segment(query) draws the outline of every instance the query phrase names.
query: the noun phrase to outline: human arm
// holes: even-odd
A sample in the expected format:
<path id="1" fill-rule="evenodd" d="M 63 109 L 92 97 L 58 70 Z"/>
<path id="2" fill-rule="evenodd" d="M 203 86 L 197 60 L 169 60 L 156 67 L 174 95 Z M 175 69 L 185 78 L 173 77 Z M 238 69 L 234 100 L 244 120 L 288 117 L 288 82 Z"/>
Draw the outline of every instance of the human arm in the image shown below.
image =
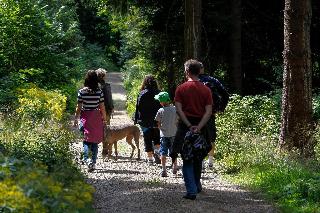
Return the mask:
<path id="1" fill-rule="evenodd" d="M 75 113 L 75 117 L 74 124 L 72 125 L 77 126 L 78 124 L 78 119 L 79 121 L 82 105 L 82 103 L 80 102 L 78 102 L 76 108 Z"/>
<path id="2" fill-rule="evenodd" d="M 139 96 L 136 101 L 136 104 L 134 113 L 133 118 L 134 124 L 137 124 L 138 123 L 139 115 Z"/>
<path id="3" fill-rule="evenodd" d="M 192 125 L 188 119 L 187 118 L 185 114 L 182 110 L 182 105 L 181 103 L 176 101 L 175 104 L 176 109 L 177 113 L 178 114 L 180 118 L 187 127 L 190 128 Z"/>
<path id="4" fill-rule="evenodd" d="M 205 113 L 202 117 L 198 125 L 196 126 L 191 126 L 191 131 L 195 132 L 199 132 L 206 124 L 207 122 L 210 118 L 212 114 L 212 105 L 206 105 L 205 108 Z"/>
<path id="5" fill-rule="evenodd" d="M 106 112 L 105 107 L 103 102 L 100 102 L 99 104 L 99 108 L 102 115 L 103 122 L 106 122 L 107 120 Z"/>

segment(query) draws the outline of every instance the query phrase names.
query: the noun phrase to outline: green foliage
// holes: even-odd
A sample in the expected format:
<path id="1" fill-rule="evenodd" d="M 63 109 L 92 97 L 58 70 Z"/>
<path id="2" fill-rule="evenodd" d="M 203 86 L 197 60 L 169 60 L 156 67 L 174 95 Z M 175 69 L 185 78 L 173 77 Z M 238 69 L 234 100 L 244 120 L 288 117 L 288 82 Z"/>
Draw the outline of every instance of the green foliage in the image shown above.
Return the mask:
<path id="1" fill-rule="evenodd" d="M 49 11 L 45 2 L 33 0 L 20 1 L 4 0 L 0 2 L 0 26 L 0 58 L 2 66 L 1 72 L 6 75 L 11 72 L 19 72 L 28 68 L 32 68 L 42 70 L 43 75 L 32 75 L 32 81 L 45 83 L 54 82 L 59 82 L 64 79 L 62 76 L 66 76 L 64 70 L 68 69 L 66 65 L 69 61 L 65 60 L 74 53 L 79 45 L 82 38 L 79 36 L 74 9 L 67 5 L 57 4 L 61 7 L 51 7 Z"/>
<path id="2" fill-rule="evenodd" d="M 217 158 L 228 158 L 229 160 L 224 159 L 225 163 L 229 162 L 230 166 L 234 168 L 234 161 L 236 161 L 235 165 L 240 166 L 240 165 L 245 166 L 242 161 L 252 161 L 250 156 L 264 156 L 264 154 L 260 155 L 256 152 L 260 149 L 264 150 L 270 147 L 271 153 L 274 148 L 275 144 L 269 142 L 276 140 L 278 136 L 280 125 L 280 115 L 279 104 L 276 98 L 272 98 L 265 96 L 250 96 L 242 97 L 234 94 L 230 99 L 229 103 L 224 114 L 217 116 L 216 122 L 218 131 L 217 144 Z M 255 138 L 260 135 L 259 139 Z"/>
<path id="3" fill-rule="evenodd" d="M 108 1 L 110 7 L 101 7 L 100 11 L 100 15 L 109 17 L 111 30 L 114 34 L 119 34 L 120 38 L 120 47 L 118 51 L 120 64 L 123 65 L 122 70 L 124 74 L 124 81 L 127 92 L 127 110 L 130 115 L 134 112 L 136 100 L 140 89 L 142 80 L 146 74 L 155 74 L 156 72 L 154 65 L 151 59 L 151 54 L 155 47 L 156 43 L 153 36 L 150 35 L 147 29 L 150 25 L 150 19 L 155 11 L 147 7 L 138 7 L 135 3 L 127 2 L 130 5 L 124 13 L 119 12 L 117 3 L 115 6 L 112 2 Z"/>
<path id="4" fill-rule="evenodd" d="M 320 180 L 319 173 L 320 133 L 318 124 L 314 133 L 314 138 L 318 142 L 315 148 L 316 157 L 312 160 L 301 160 L 294 152 L 290 153 L 283 153 L 278 150 L 278 138 L 280 123 L 280 93 L 276 93 L 271 96 L 251 96 L 244 97 L 236 96 L 232 96 L 229 104 L 224 114 L 218 115 L 217 120 L 218 135 L 217 142 L 217 151 L 216 156 L 220 172 L 233 181 L 262 191 L 278 204 L 284 212 L 317 212 L 320 206 L 319 203 L 320 196 L 319 189 Z M 315 116 L 317 113 L 317 96 L 314 101 Z"/>
<path id="5" fill-rule="evenodd" d="M 124 75 L 124 82 L 125 88 L 127 92 L 127 109 L 129 116 L 130 114 L 131 116 L 135 109 L 135 106 L 138 95 L 139 94 L 141 85 L 144 78 L 147 74 L 152 72 L 153 68 L 152 64 L 151 63 L 148 59 L 140 57 L 139 57 L 126 61 L 123 69 Z"/>
<path id="6" fill-rule="evenodd" d="M 95 44 L 86 44 L 83 49 L 83 51 L 80 58 L 79 58 L 81 61 L 81 65 L 85 66 L 82 70 L 94 69 L 103 68 L 111 72 L 115 72 L 119 71 L 119 68 L 112 62 L 108 59 L 104 49 Z"/>
<path id="7" fill-rule="evenodd" d="M 313 113 L 314 111 L 313 116 L 314 120 L 318 122 L 320 121 L 320 96 L 319 94 L 317 95 L 313 98 Z"/>
<path id="8" fill-rule="evenodd" d="M 284 212 L 315 212 L 320 207 L 319 203 L 320 195 L 319 187 L 320 181 L 319 173 L 319 168 L 311 168 L 303 164 L 297 163 L 297 161 L 293 159 L 288 159 L 287 156 L 273 161 L 273 164 L 261 166 L 255 166 L 248 168 L 237 175 L 230 178 L 237 183 L 244 184 L 257 189 L 262 190 L 272 199 L 276 201 Z M 317 164 L 319 162 L 312 162 Z"/>
<path id="9" fill-rule="evenodd" d="M 5 147 L 7 154 L 16 158 L 33 161 L 40 161 L 50 169 L 53 169 L 57 166 L 71 164 L 72 154 L 69 148 L 70 143 L 74 138 L 74 136 L 64 125 L 60 124 L 53 120 L 45 120 L 36 122 L 26 119 L 27 120 L 7 119 L 4 127 L 0 136 L 0 143 Z"/>
<path id="10" fill-rule="evenodd" d="M 18 99 L 19 105 L 16 111 L 18 116 L 27 118 L 35 120 L 48 119 L 52 119 L 61 120 L 66 107 L 66 97 L 62 95 L 57 91 L 48 91 L 35 87 L 25 89 L 21 89 L 20 94 Z"/>
<path id="11" fill-rule="evenodd" d="M 18 1 L 4 0 L 0 2 L 0 46 L 0 82 L 0 106 L 14 108 L 18 98 L 16 88 L 23 88 L 29 83 L 35 84 L 39 87 L 53 90 L 58 88 L 65 87 L 71 83 L 73 79 L 79 77 L 78 59 L 83 39 L 79 30 L 77 18 L 75 11 L 75 5 L 73 0 L 58 1 L 34 0 Z M 71 93 L 65 95 L 69 98 Z M 69 90 L 63 90 L 63 92 L 69 92 Z"/>
<path id="12" fill-rule="evenodd" d="M 41 164 L 18 160 L 14 158 L 8 158 L 0 155 L 0 211 L 3 212 L 84 212 L 92 202 L 92 198 L 93 188 L 82 181 L 79 178 L 71 184 L 65 184 L 62 182 L 57 181 L 55 173 L 48 173 L 46 167 Z"/>

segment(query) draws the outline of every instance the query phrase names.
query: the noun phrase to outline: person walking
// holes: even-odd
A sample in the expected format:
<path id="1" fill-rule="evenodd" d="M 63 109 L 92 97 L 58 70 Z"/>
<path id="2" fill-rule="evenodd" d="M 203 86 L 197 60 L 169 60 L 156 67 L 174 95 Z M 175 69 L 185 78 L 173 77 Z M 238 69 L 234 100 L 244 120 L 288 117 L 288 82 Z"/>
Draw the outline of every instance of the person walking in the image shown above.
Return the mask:
<path id="1" fill-rule="evenodd" d="M 161 91 L 159 91 L 157 83 L 153 75 L 146 75 L 140 88 L 140 92 L 137 99 L 135 112 L 134 117 L 134 124 L 139 124 L 143 133 L 145 149 L 145 151 L 147 154 L 147 158 L 149 165 L 153 165 L 153 163 L 160 164 L 161 162 L 159 155 L 160 141 L 160 134 L 159 129 L 155 120 L 154 119 L 157 112 L 161 107 L 160 103 L 153 98 Z"/>
<path id="2" fill-rule="evenodd" d="M 161 92 L 155 96 L 155 99 L 159 101 L 162 106 L 158 111 L 156 115 L 155 120 L 157 121 L 159 129 L 160 129 L 160 152 L 162 168 L 161 176 L 163 177 L 167 177 L 168 176 L 166 166 L 166 157 L 168 156 L 168 152 L 172 153 L 172 147 L 177 128 L 177 115 L 176 111 L 175 106 L 172 105 L 171 102 L 169 95 L 167 92 Z M 176 160 L 172 162 L 172 168 L 173 174 L 177 174 L 177 160 Z"/>
<path id="3" fill-rule="evenodd" d="M 213 100 L 213 104 L 212 115 L 207 123 L 207 129 L 208 139 L 212 144 L 212 148 L 208 155 L 208 164 L 209 168 L 213 168 L 213 158 L 215 151 L 215 143 L 217 134 L 216 123 L 215 125 L 216 114 L 224 111 L 228 103 L 229 99 L 229 94 L 225 88 L 220 82 L 219 80 L 209 75 L 204 73 L 204 67 L 202 63 L 200 61 L 200 69 L 199 80 L 203 83 L 210 88 L 212 94 Z M 205 167 L 205 165 L 203 161 L 203 170 Z"/>
<path id="4" fill-rule="evenodd" d="M 174 160 L 180 152 L 187 132 L 190 131 L 194 133 L 199 133 L 206 134 L 206 128 L 205 126 L 212 113 L 212 107 L 213 101 L 210 89 L 199 81 L 200 64 L 197 60 L 191 59 L 184 63 L 185 73 L 187 78 L 186 82 L 178 86 L 175 92 L 175 106 L 180 119 L 178 125 L 173 147 L 173 153 L 171 156 Z M 187 193 L 182 198 L 195 200 L 197 193 L 201 192 L 202 188 L 200 180 L 201 178 L 202 159 L 196 158 L 189 160 L 183 160 L 183 164 L 182 168 L 183 176 Z"/>
<path id="5" fill-rule="evenodd" d="M 106 77 L 107 71 L 104 69 L 100 68 L 96 70 L 96 71 L 98 78 L 99 84 L 104 96 L 104 102 L 106 113 L 107 118 L 106 119 L 106 125 L 110 125 L 110 122 L 112 114 L 114 110 L 114 106 L 112 96 L 111 88 L 110 84 L 106 82 L 107 76 Z"/>
<path id="6" fill-rule="evenodd" d="M 106 122 L 106 113 L 104 103 L 104 99 L 103 92 L 99 89 L 98 84 L 98 76 L 94 70 L 89 70 L 85 77 L 84 87 L 78 91 L 78 101 L 75 114 L 74 126 L 78 126 L 79 122 L 79 117 L 81 123 L 83 127 L 83 137 L 84 135 L 83 144 L 83 161 L 87 164 L 89 173 L 94 170 L 97 158 L 98 150 L 98 144 L 103 141 L 103 134 L 104 122 Z M 89 160 L 89 148 L 91 151 L 91 160 Z"/>

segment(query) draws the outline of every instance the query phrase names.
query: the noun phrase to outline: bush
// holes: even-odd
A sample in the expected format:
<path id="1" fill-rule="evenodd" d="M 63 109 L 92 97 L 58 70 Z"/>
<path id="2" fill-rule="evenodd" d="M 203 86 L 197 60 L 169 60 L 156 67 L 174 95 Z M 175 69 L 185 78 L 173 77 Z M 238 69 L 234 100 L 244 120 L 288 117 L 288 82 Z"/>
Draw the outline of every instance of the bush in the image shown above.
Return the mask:
<path id="1" fill-rule="evenodd" d="M 218 131 L 217 138 L 217 157 L 221 159 L 228 157 L 229 161 L 239 161 L 236 165 L 240 166 L 240 165 L 244 166 L 243 161 L 252 161 L 252 156 L 257 156 L 261 161 L 260 157 L 266 154 L 270 155 L 275 147 L 275 141 L 277 140 L 280 126 L 280 111 L 278 107 L 279 105 L 276 99 L 265 96 L 253 96 L 241 97 L 237 95 L 233 95 L 230 99 L 229 103 L 224 114 L 217 116 L 216 122 Z"/>
<path id="2" fill-rule="evenodd" d="M 20 159 L 34 161 L 39 161 L 47 166 L 51 171 L 55 166 L 64 165 L 67 167 L 71 164 L 73 157 L 70 148 L 70 142 L 74 140 L 74 135 L 62 125 L 53 120 L 49 121 L 44 120 L 36 123 L 28 121 L 17 121 L 10 119 L 4 127 L 0 136 L 0 142 L 5 148 L 8 155 Z"/>
<path id="3" fill-rule="evenodd" d="M 93 188 L 79 179 L 68 185 L 56 180 L 55 173 L 48 173 L 46 167 L 41 164 L 18 160 L 14 158 L 8 158 L 0 155 L 0 211 L 3 212 L 83 212 L 87 209 L 89 209 L 92 199 Z"/>
<path id="4" fill-rule="evenodd" d="M 66 97 L 62 95 L 59 91 L 46 91 L 35 86 L 28 89 L 21 89 L 20 94 L 18 98 L 19 106 L 16 111 L 20 117 L 30 118 L 34 120 L 48 119 L 61 120 L 61 119 L 66 108 Z"/>

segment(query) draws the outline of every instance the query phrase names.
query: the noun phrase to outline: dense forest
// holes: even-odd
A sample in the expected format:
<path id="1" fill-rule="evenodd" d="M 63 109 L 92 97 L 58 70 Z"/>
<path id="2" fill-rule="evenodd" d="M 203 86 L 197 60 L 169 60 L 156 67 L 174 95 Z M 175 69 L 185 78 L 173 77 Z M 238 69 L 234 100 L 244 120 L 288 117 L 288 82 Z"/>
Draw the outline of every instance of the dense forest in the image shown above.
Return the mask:
<path id="1" fill-rule="evenodd" d="M 320 181 L 319 176 L 320 144 L 320 63 L 320 1 L 303 0 L 298 6 L 291 0 L 256 1 L 252 0 L 169 0 L 19 0 L 0 0 L 0 165 L 0 212 L 16 208 L 20 211 L 57 210 L 67 212 L 72 209 L 91 210 L 92 188 L 84 182 L 83 176 L 72 160 L 72 151 L 67 147 L 76 136 L 68 130 L 68 115 L 74 111 L 77 90 L 82 84 L 82 79 L 86 70 L 102 67 L 110 71 L 123 72 L 127 95 L 127 111 L 132 114 L 140 85 L 144 76 L 151 73 L 157 77 L 161 90 L 168 91 L 173 98 L 175 89 L 184 79 L 183 63 L 186 59 L 195 58 L 203 62 L 206 72 L 220 80 L 232 96 L 226 112 L 217 118 L 218 134 L 216 159 L 220 166 L 218 171 L 231 181 L 260 190 L 269 195 L 270 199 L 285 209 L 300 212 L 318 212 L 320 207 Z M 302 34 L 304 45 L 295 48 L 300 53 L 292 57 L 291 36 Z M 294 61 L 298 61 L 303 56 L 306 61 L 301 70 L 296 70 L 300 77 L 294 81 L 285 77 L 294 75 Z M 291 107 L 296 105 L 299 112 L 290 114 Z M 29 181 L 40 181 L 35 187 L 25 183 Z M 303 123 L 302 127 L 295 125 L 291 123 Z M 14 202 L 19 195 L 20 203 Z M 301 22 L 295 21 L 298 17 L 302 18 Z M 305 30 L 294 26 L 305 26 Z M 310 87 L 304 94 L 305 86 Z M 298 100 L 292 103 L 292 98 Z"/>

